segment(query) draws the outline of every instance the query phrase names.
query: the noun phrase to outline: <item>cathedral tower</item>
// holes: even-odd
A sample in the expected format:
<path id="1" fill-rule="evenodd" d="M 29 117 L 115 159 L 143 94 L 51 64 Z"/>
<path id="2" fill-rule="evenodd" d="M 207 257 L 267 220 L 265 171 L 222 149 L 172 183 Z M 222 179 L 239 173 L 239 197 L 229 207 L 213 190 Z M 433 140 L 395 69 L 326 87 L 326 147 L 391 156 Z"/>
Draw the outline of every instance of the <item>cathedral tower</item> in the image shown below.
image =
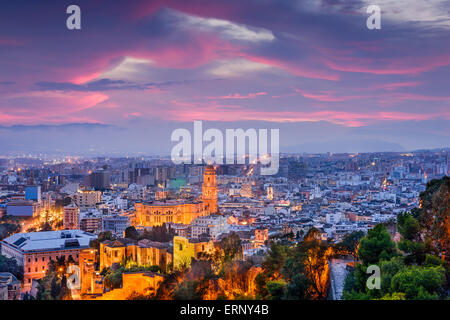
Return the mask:
<path id="1" fill-rule="evenodd" d="M 202 191 L 203 211 L 205 215 L 213 214 L 217 213 L 217 192 L 216 173 L 214 168 L 212 165 L 208 165 L 205 169 L 203 179 Z"/>

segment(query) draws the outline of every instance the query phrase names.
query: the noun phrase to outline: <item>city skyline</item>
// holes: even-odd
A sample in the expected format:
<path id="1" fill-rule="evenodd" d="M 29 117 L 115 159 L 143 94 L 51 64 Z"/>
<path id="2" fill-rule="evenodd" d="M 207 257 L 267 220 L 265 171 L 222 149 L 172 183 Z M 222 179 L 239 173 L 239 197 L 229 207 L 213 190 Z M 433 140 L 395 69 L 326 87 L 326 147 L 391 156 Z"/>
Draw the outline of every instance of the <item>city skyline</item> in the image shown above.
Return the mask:
<path id="1" fill-rule="evenodd" d="M 419 1 L 378 1 L 381 11 L 381 30 L 369 30 L 366 26 L 368 1 L 320 1 L 296 2 L 268 1 L 256 4 L 251 1 L 228 1 L 214 2 L 198 0 L 187 4 L 182 1 L 153 1 L 148 4 L 138 1 L 108 3 L 104 1 L 77 1 L 81 11 L 81 30 L 67 30 L 65 23 L 67 18 L 66 7 L 73 3 L 27 2 L 27 10 L 15 3 L 5 4 L 2 9 L 3 17 L 0 22 L 0 120 L 0 141 L 3 153 L 72 153 L 84 155 L 170 154 L 170 133 L 177 128 L 191 128 L 194 120 L 204 120 L 205 126 L 217 128 L 280 128 L 280 152 L 351 152 L 406 151 L 449 147 L 450 99 L 448 92 L 450 17 L 445 11 L 450 1 L 435 1 L 424 6 Z"/>

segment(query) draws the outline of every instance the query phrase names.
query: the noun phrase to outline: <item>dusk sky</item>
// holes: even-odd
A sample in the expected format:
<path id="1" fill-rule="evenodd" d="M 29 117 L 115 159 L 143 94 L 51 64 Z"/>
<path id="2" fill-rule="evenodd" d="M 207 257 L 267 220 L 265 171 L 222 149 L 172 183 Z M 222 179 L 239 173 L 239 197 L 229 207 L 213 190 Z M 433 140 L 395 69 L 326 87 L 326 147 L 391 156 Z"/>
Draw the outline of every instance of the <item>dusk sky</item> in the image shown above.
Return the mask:
<path id="1" fill-rule="evenodd" d="M 192 129 L 194 120 L 204 120 L 207 127 L 226 128 L 280 128 L 281 151 L 312 152 L 402 151 L 423 148 L 450 147 L 450 0 L 278 0 L 78 1 L 34 1 L 2 1 L 0 12 L 0 153 L 16 151 L 37 152 L 68 152 L 86 154 L 171 153 L 170 132 L 176 128 Z M 381 30 L 368 30 L 366 9 L 371 3 L 381 6 Z M 66 7 L 74 3 L 81 8 L 81 30 L 68 30 Z"/>

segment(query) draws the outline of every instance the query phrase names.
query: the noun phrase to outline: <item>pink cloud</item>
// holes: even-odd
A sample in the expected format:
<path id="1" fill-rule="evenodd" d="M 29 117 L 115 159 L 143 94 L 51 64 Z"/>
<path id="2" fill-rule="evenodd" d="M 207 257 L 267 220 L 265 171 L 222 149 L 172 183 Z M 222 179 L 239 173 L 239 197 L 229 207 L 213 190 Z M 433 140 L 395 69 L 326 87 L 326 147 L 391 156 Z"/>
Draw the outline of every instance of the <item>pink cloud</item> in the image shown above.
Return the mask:
<path id="1" fill-rule="evenodd" d="M 399 88 L 416 87 L 422 84 L 422 82 L 421 82 L 415 81 L 417 82 L 406 82 L 388 83 L 384 83 L 374 86 L 374 88 L 387 90 L 390 91 L 394 90 Z"/>
<path id="2" fill-rule="evenodd" d="M 315 69 L 301 65 L 297 63 L 288 62 L 277 59 L 258 56 L 246 55 L 245 57 L 249 60 L 281 69 L 289 73 L 299 76 L 307 78 L 328 80 L 333 81 L 338 81 L 340 78 L 337 73 L 322 71 L 324 70 Z M 311 62 L 309 60 L 309 65 Z"/>
<path id="3" fill-rule="evenodd" d="M 1 108 L 3 113 L 2 122 L 10 125 L 17 123 L 36 123 L 59 122 L 54 119 L 61 119 L 62 124 L 77 119 L 81 119 L 77 113 L 94 107 L 103 102 L 108 100 L 108 96 L 102 93 L 96 92 L 68 92 L 46 91 L 39 91 L 37 92 L 28 92 L 7 96 L 0 98 L 0 105 L 9 106 Z M 82 118 L 89 122 L 93 122 L 93 120 Z"/>
<path id="4" fill-rule="evenodd" d="M 210 99 L 253 99 L 259 96 L 263 96 L 267 95 L 267 92 L 257 92 L 255 93 L 250 93 L 246 95 L 242 95 L 238 93 L 226 95 L 227 96 L 209 97 L 207 98 Z"/>
<path id="5" fill-rule="evenodd" d="M 186 121 L 202 120 L 215 121 L 237 121 L 254 120 L 276 122 L 300 122 L 309 121 L 314 122 L 321 121 L 325 121 L 349 127 L 357 127 L 383 121 L 400 121 L 413 120 L 417 121 L 424 120 L 433 119 L 444 116 L 449 118 L 449 114 L 435 113 L 422 114 L 402 112 L 377 112 L 365 113 L 330 110 L 324 110 L 308 112 L 304 111 L 266 111 L 247 109 L 237 105 L 222 105 L 215 103 L 195 103 L 176 101 L 172 101 L 172 107 L 163 116 L 165 120 Z"/>
<path id="6" fill-rule="evenodd" d="M 379 75 L 408 74 L 418 74 L 424 72 L 430 71 L 439 67 L 450 65 L 450 55 L 442 55 L 442 56 L 419 58 L 410 58 L 406 57 L 402 58 L 396 58 L 374 59 L 366 58 L 346 57 L 324 58 L 323 63 L 332 69 L 338 71 L 348 72 L 367 73 Z"/>
<path id="7" fill-rule="evenodd" d="M 306 92 L 306 91 L 298 89 L 294 89 L 295 91 L 296 92 L 300 94 L 304 97 L 310 99 L 325 102 L 342 102 L 352 100 L 367 98 L 372 97 L 370 96 L 336 96 L 333 92 L 329 91 L 320 91 L 317 93 Z"/>

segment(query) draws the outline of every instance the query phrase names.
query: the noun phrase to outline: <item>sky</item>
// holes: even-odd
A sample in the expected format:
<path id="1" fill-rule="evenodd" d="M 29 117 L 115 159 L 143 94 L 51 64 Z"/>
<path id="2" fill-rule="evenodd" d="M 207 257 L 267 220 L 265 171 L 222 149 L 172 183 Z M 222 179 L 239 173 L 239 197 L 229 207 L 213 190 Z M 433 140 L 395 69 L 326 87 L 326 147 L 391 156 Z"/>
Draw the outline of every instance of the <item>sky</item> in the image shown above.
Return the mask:
<path id="1" fill-rule="evenodd" d="M 169 154 L 173 144 L 170 140 L 171 132 L 177 128 L 193 129 L 193 120 L 204 120 L 204 128 L 279 128 L 281 152 L 351 152 L 396 151 L 450 147 L 450 0 L 230 0 L 80 1 L 18 1 L 3 2 L 0 11 L 0 152 L 107 154 Z M 369 30 L 366 25 L 368 5 L 377 4 L 381 9 L 381 30 Z M 66 8 L 74 3 L 81 8 L 81 30 L 68 30 Z"/>

